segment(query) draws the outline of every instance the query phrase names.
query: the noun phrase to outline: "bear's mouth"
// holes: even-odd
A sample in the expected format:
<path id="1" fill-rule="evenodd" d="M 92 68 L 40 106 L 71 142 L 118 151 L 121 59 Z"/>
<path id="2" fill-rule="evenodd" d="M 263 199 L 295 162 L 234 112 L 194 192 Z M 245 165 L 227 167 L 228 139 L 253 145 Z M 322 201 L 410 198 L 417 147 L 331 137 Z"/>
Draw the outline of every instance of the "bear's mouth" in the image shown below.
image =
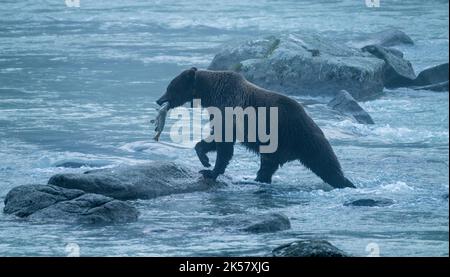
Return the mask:
<path id="1" fill-rule="evenodd" d="M 165 95 L 164 95 L 156 101 L 157 104 L 161 106 L 165 103 L 169 102 L 169 101 Z"/>

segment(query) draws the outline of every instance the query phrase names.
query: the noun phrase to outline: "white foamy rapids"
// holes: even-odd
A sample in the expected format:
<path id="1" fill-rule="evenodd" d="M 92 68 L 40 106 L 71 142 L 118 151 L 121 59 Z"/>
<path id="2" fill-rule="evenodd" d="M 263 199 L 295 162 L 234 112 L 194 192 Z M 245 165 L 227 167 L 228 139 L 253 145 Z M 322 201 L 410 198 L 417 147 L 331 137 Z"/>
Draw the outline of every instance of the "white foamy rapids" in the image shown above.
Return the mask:
<path id="1" fill-rule="evenodd" d="M 127 143 L 119 148 L 123 150 L 129 152 L 143 152 L 148 153 L 154 155 L 163 156 L 173 158 L 180 156 L 180 151 L 189 151 L 193 148 L 185 145 L 168 142 L 161 141 L 155 142 L 157 141 L 137 141 L 135 142 Z"/>
<path id="2" fill-rule="evenodd" d="M 448 140 L 449 136 L 449 131 L 434 131 L 419 129 L 413 129 L 406 127 L 394 127 L 389 124 L 377 125 L 378 124 L 372 125 L 359 124 L 349 119 L 337 122 L 330 122 L 325 126 L 323 126 L 323 130 L 327 137 L 332 140 L 345 140 L 357 137 L 363 141 L 370 143 L 385 144 L 402 144 L 421 143 L 419 144 Z"/>
<path id="3" fill-rule="evenodd" d="M 212 60 L 212 56 L 211 55 L 203 56 L 180 56 L 162 55 L 158 55 L 160 56 L 147 57 L 140 59 L 144 63 L 171 63 L 182 66 L 189 66 L 194 65 L 206 67 L 210 62 Z"/>
<path id="4" fill-rule="evenodd" d="M 157 55 L 128 52 L 124 51 L 120 49 L 108 49 L 98 54 L 102 58 L 110 60 L 129 61 L 141 62 L 145 64 L 173 64 L 181 66 L 190 66 L 195 65 L 201 67 L 205 67 L 209 64 L 213 57 L 211 54 L 207 55 L 200 55 L 200 54 L 185 56 L 177 54 L 155 54 Z M 177 49 L 172 49 L 173 52 Z"/>

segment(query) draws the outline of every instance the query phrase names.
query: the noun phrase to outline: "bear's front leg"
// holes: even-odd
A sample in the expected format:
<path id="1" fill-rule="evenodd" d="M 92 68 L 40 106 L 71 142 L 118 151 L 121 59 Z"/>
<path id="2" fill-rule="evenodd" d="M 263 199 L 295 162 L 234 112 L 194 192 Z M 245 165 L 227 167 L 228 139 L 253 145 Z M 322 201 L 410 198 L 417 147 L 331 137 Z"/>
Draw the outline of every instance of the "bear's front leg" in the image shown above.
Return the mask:
<path id="1" fill-rule="evenodd" d="M 200 173 L 206 178 L 212 179 L 216 179 L 218 175 L 223 174 L 231 159 L 233 155 L 234 149 L 234 143 L 224 142 L 220 142 L 222 143 L 215 143 L 216 145 L 217 156 L 215 165 L 213 170 L 202 170 L 198 173 Z"/>
<path id="2" fill-rule="evenodd" d="M 215 151 L 216 149 L 216 147 L 215 142 L 207 142 L 204 140 L 202 140 L 195 145 L 195 150 L 198 157 L 203 166 L 208 167 L 212 166 L 211 165 L 209 162 L 209 159 L 207 155 L 208 152 Z"/>

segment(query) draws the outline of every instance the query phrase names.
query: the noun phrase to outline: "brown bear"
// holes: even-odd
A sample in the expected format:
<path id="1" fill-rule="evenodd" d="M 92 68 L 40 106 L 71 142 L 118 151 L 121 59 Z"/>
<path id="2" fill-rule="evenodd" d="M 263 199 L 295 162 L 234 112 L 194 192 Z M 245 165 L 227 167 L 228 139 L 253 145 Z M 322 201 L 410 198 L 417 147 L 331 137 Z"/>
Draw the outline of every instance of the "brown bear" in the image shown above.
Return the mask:
<path id="1" fill-rule="evenodd" d="M 335 188 L 356 187 L 344 176 L 339 162 L 330 144 L 321 130 L 307 114 L 298 102 L 286 96 L 259 87 L 249 82 L 240 74 L 230 71 L 219 71 L 199 70 L 192 68 L 184 71 L 170 82 L 165 93 L 157 102 L 160 106 L 168 101 L 169 109 L 180 106 L 195 99 L 200 99 L 202 107 L 215 107 L 223 111 L 226 107 L 240 107 L 244 108 L 251 107 L 278 107 L 278 147 L 274 153 L 260 153 L 259 148 L 262 143 L 258 139 L 254 142 L 242 141 L 243 145 L 252 151 L 260 155 L 260 168 L 257 173 L 256 181 L 270 183 L 273 175 L 279 167 L 289 161 L 298 160 L 327 183 Z M 206 178 L 216 179 L 218 175 L 223 174 L 233 155 L 235 141 L 208 141 L 204 139 L 196 144 L 195 149 L 202 164 L 206 167 L 210 166 L 207 152 L 217 151 L 217 157 L 214 169 L 199 171 Z"/>

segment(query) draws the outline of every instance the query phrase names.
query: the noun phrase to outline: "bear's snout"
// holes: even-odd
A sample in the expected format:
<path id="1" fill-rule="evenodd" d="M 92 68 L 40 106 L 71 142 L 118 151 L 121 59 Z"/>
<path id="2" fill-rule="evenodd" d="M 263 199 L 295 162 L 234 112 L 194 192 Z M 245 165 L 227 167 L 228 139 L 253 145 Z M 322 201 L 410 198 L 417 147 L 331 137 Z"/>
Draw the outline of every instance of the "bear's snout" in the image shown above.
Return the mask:
<path id="1" fill-rule="evenodd" d="M 163 95 L 163 96 L 159 98 L 156 102 L 157 104 L 161 106 L 163 104 L 166 102 L 168 102 L 168 100 L 166 96 L 167 95 Z"/>

